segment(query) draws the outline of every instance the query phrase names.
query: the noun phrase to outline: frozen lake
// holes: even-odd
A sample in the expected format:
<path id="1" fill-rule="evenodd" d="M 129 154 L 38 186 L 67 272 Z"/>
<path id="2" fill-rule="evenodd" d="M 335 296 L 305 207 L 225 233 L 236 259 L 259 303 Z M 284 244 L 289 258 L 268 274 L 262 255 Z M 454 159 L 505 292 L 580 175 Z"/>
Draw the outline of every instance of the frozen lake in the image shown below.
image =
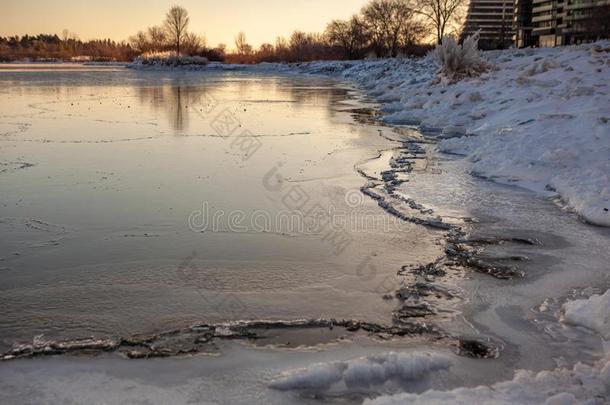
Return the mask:
<path id="1" fill-rule="evenodd" d="M 394 145 L 380 137 L 375 127 L 354 121 L 352 110 L 364 107 L 347 88 L 327 79 L 263 76 L 243 74 L 145 73 L 96 67 L 79 69 L 14 70 L 1 73 L 2 95 L 0 102 L 1 157 L 0 284 L 3 312 L 0 318 L 0 337 L 4 351 L 16 341 L 28 341 L 41 334 L 50 339 L 153 332 L 202 322 L 253 319 L 340 318 L 387 322 L 394 304 L 380 299 L 379 284 L 404 264 L 426 262 L 440 253 L 437 236 L 418 226 L 395 222 L 359 191 L 364 182 L 353 166 Z M 378 271 L 373 276 L 360 274 L 359 265 L 374 255 Z"/>
<path id="2" fill-rule="evenodd" d="M 90 337 L 122 339 L 111 344 L 122 356 L 88 345 L 82 356 L 63 356 L 0 362 L 0 401 L 33 403 L 148 402 L 317 403 L 321 401 L 358 402 L 379 394 L 488 384 L 511 378 L 515 369 L 545 370 L 599 357 L 600 339 L 590 332 L 558 322 L 564 301 L 604 291 L 608 285 L 609 230 L 586 225 L 547 199 L 521 189 L 496 184 L 470 175 L 467 162 L 434 152 L 434 144 L 411 128 L 391 128 L 374 121 L 374 106 L 351 87 L 328 78 L 240 72 L 138 72 L 115 67 L 9 67 L 0 72 L 0 353 L 25 342 L 43 347 L 45 343 Z M 404 360 L 413 378 L 378 378 L 364 372 L 355 384 L 303 393 L 269 389 L 270 382 L 284 371 L 326 361 L 342 361 L 392 351 L 410 354 L 432 352 L 444 356 L 431 372 L 420 358 Z M 217 325 L 233 321 L 265 321 L 241 334 Z M 162 357 L 166 348 L 169 359 L 127 360 L 132 348 Z M 461 261 L 446 251 L 459 247 L 477 253 Z M 359 321 L 329 328 L 324 322 L 333 319 Z M 310 377 L 315 382 L 329 377 L 325 370 Z M 302 328 L 272 321 L 303 321 Z"/>

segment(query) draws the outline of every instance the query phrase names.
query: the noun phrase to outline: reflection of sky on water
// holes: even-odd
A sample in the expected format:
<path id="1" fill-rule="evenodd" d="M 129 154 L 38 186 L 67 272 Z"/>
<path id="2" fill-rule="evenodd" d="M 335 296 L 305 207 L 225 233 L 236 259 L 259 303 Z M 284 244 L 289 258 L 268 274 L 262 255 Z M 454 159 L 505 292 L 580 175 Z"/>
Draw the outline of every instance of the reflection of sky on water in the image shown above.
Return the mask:
<path id="1" fill-rule="evenodd" d="M 356 122 L 344 111 L 347 90 L 330 79 L 236 73 L 138 72 L 123 69 L 83 71 L 43 71 L 0 72 L 0 161 L 32 164 L 13 164 L 1 175 L 0 220 L 0 257 L 8 270 L 0 272 L 4 313 L 0 317 L 0 342 L 31 338 L 37 334 L 80 336 L 139 332 L 185 326 L 194 322 L 234 320 L 243 317 L 217 303 L 237 297 L 258 318 L 290 319 L 319 316 L 387 320 L 392 304 L 379 299 L 375 284 L 358 276 L 357 267 L 373 251 L 380 278 L 396 276 L 395 262 L 404 261 L 404 251 L 392 247 L 405 241 L 414 261 L 437 249 L 426 229 L 413 227 L 412 232 L 385 232 L 385 228 L 353 233 L 353 242 L 339 255 L 332 239 L 299 232 L 196 232 L 188 227 L 188 218 L 207 201 L 211 212 L 263 211 L 276 218 L 296 186 L 306 194 L 304 214 L 316 206 L 345 208 L 345 190 L 359 190 L 363 181 L 353 165 L 376 154 L 377 148 L 394 146 L 379 136 L 376 128 Z M 212 122 L 226 110 L 241 124 L 237 136 L 247 129 L 261 146 L 247 159 L 232 139 L 219 137 Z M 277 166 L 281 180 L 279 190 L 269 190 L 262 181 Z M 187 280 L 177 276 L 176 267 L 196 251 Z M 380 215 L 384 215 L 372 200 L 366 202 Z M 212 109 L 206 107 L 211 100 L 218 104 Z M 206 302 L 202 296 L 215 298 Z"/>

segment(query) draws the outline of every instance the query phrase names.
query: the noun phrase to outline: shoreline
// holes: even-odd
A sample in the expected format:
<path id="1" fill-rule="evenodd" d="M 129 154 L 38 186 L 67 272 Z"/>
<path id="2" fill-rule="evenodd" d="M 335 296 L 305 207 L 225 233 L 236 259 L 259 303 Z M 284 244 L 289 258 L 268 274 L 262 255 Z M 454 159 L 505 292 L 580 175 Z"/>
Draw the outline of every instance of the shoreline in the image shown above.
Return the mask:
<path id="1" fill-rule="evenodd" d="M 472 163 L 472 173 L 506 184 L 515 184 L 557 200 L 559 204 L 576 212 L 585 222 L 610 228 L 610 163 L 606 157 L 610 152 L 610 108 L 603 106 L 610 101 L 610 90 L 607 85 L 610 75 L 610 41 L 604 40 L 596 43 L 555 48 L 521 49 L 482 52 L 483 57 L 492 63 L 493 69 L 477 78 L 467 78 L 455 83 L 445 83 L 436 79 L 435 66 L 429 58 L 386 59 L 355 61 L 320 61 L 285 64 L 263 63 L 256 65 L 227 65 L 215 63 L 205 66 L 164 67 L 129 64 L 127 68 L 145 71 L 165 70 L 202 71 L 213 70 L 261 73 L 291 73 L 328 76 L 353 83 L 380 103 L 387 124 L 414 126 L 438 140 L 440 151 L 466 156 Z"/>
<path id="2" fill-rule="evenodd" d="M 424 337 L 433 341 L 444 342 L 443 346 L 453 348 L 458 354 L 473 358 L 498 357 L 501 349 L 501 343 L 447 333 L 427 322 L 426 317 L 438 314 L 432 307 L 425 303 L 407 304 L 409 289 L 401 289 L 389 291 L 391 298 L 403 303 L 394 313 L 395 323 L 380 324 L 357 319 L 303 319 L 287 320 L 245 319 L 240 321 L 214 324 L 203 323 L 180 329 L 162 331 L 158 333 L 123 336 L 94 336 L 63 340 L 34 339 L 32 343 L 19 344 L 5 353 L 0 353 L 0 362 L 27 358 L 72 354 L 94 355 L 106 352 L 116 352 L 129 359 L 168 357 L 205 353 L 214 340 L 245 340 L 255 342 L 260 339 L 274 339 L 256 332 L 261 329 L 278 332 L 289 329 L 301 330 L 314 329 L 343 329 L 342 338 L 365 333 L 371 338 L 383 339 Z M 402 183 L 395 178 L 397 173 L 409 174 L 417 160 L 426 159 L 426 151 L 417 145 L 431 143 L 413 132 L 410 139 L 403 137 L 400 129 L 375 120 L 367 122 L 368 112 L 350 108 L 344 111 L 356 122 L 360 119 L 366 121 L 363 125 L 381 126 L 397 132 L 395 138 L 379 133 L 381 137 L 395 145 L 384 151 L 405 154 L 389 164 L 381 174 L 377 186 L 393 188 Z M 413 214 L 402 214 L 387 201 L 374 193 L 371 178 L 355 163 L 354 172 L 368 182 L 360 188 L 364 195 L 372 198 L 387 215 L 427 228 L 434 232 L 460 232 L 457 226 L 443 222 L 442 218 L 429 216 L 427 211 L 412 200 L 396 199 L 400 203 L 404 203 L 413 210 Z M 417 294 L 424 296 L 441 293 L 448 299 L 454 298 L 451 292 L 440 287 L 420 283 Z M 436 260 L 416 266 L 409 270 L 422 274 L 439 272 L 440 260 Z M 398 267 L 397 274 L 407 271 L 407 266 Z M 381 152 L 366 161 L 376 160 L 381 157 Z M 314 347 L 319 343 L 310 342 L 304 345 Z M 359 100 L 350 95 L 345 100 Z M 367 95 L 358 90 L 358 97 Z M 440 239 L 449 240 L 447 234 Z M 379 299 L 384 299 L 380 293 Z"/>

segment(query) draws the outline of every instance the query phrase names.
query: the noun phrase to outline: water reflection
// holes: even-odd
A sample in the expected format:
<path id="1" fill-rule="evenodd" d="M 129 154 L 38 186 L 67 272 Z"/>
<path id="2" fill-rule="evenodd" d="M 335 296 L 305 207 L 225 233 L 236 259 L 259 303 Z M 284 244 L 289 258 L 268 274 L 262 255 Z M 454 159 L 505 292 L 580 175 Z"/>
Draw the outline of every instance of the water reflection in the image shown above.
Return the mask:
<path id="1" fill-rule="evenodd" d="M 199 322 L 220 322 L 244 319 L 352 318 L 388 322 L 394 304 L 380 300 L 369 282 L 356 274 L 363 255 L 378 251 L 379 280 L 395 273 L 392 263 L 405 263 L 403 249 L 392 248 L 386 240 L 404 240 L 417 263 L 438 256 L 438 246 L 416 229 L 393 233 L 380 228 L 367 232 L 352 232 L 353 242 L 338 256 L 336 241 L 298 232 L 194 232 L 187 221 L 205 202 L 216 212 L 270 213 L 271 218 L 293 206 L 304 214 L 318 207 L 345 207 L 345 190 L 359 190 L 364 179 L 353 170 L 354 164 L 375 155 L 380 142 L 376 129 L 353 123 L 349 114 L 337 112 L 346 91 L 329 79 L 208 72 L 122 72 L 21 72 L 0 74 L 0 121 L 0 150 L 11 171 L 3 174 L 0 231 L 2 310 L 0 317 L 0 342 L 30 341 L 42 333 L 48 338 L 119 335 L 180 328 Z M 246 160 L 243 151 L 232 146 L 236 140 L 219 139 L 212 121 L 224 111 L 233 112 L 243 127 L 234 133 L 241 136 L 247 129 L 262 146 Z M 280 189 L 269 188 L 263 181 L 273 168 L 279 169 Z M 189 265 L 187 279 L 178 270 L 193 251 L 197 255 Z M 249 310 L 245 313 L 228 304 L 238 300 Z M 218 103 L 214 109 L 205 108 L 212 98 Z"/>
<path id="2" fill-rule="evenodd" d="M 237 76 L 221 82 L 216 80 L 202 81 L 200 76 L 198 83 L 193 83 L 193 78 L 172 78 L 165 80 L 163 86 L 135 86 L 134 90 L 141 106 L 148 106 L 156 113 L 164 113 L 168 124 L 173 129 L 175 135 L 182 135 L 191 128 L 192 121 L 202 118 L 203 112 L 210 108 L 210 103 L 217 103 L 221 105 L 233 105 L 237 102 L 241 104 L 245 112 L 245 105 L 252 103 L 288 104 L 297 110 L 313 106 L 325 111 L 330 116 L 334 115 L 333 107 L 341 100 L 345 99 L 347 90 L 341 88 L 328 86 L 327 80 L 324 86 L 312 87 L 310 83 L 295 87 L 293 78 L 271 77 L 254 79 L 248 76 Z"/>
<path id="3" fill-rule="evenodd" d="M 189 128 L 189 108 L 195 108 L 202 104 L 203 96 L 210 91 L 206 86 L 188 86 L 177 84 L 166 85 L 159 87 L 146 87 L 136 86 L 134 90 L 141 105 L 150 107 L 154 113 L 164 113 L 170 127 L 174 129 L 176 134 L 180 134 Z"/>
<path id="4" fill-rule="evenodd" d="M 238 106 L 243 110 L 249 104 L 261 104 L 268 103 L 270 107 L 284 104 L 298 112 L 313 107 L 318 108 L 327 117 L 333 116 L 338 102 L 345 99 L 347 90 L 332 84 L 333 80 L 325 78 L 303 78 L 283 76 L 256 76 L 243 72 L 141 72 L 122 69 L 88 69 L 71 71 L 49 65 L 44 72 L 21 65 L 18 69 L 0 72 L 0 91 L 14 97 L 41 97 L 47 100 L 54 98 L 53 105 L 45 105 L 52 110 L 57 110 L 62 103 L 82 102 L 92 98 L 106 98 L 120 108 L 129 105 L 129 98 L 135 98 L 144 111 L 136 111 L 142 115 L 151 110 L 158 117 L 165 117 L 168 126 L 177 135 L 184 134 L 201 120 L 201 112 L 206 109 L 211 99 L 215 100 L 222 106 Z M 115 109 L 112 114 L 124 114 Z"/>

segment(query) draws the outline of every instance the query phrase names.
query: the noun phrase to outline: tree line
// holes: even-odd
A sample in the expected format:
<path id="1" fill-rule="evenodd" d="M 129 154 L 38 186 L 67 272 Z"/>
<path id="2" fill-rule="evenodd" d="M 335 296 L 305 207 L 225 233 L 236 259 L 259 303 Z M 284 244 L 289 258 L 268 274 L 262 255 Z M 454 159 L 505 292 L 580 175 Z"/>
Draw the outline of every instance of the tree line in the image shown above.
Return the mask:
<path id="1" fill-rule="evenodd" d="M 99 61 L 131 61 L 138 53 L 129 43 L 113 41 L 109 39 L 101 40 L 82 41 L 73 34 L 65 32 L 61 38 L 56 34 L 45 34 L 4 37 L 0 37 L 0 62 L 7 62 L 26 59 L 42 61 L 49 60 L 61 60 L 68 61 L 73 59 Z"/>
<path id="2" fill-rule="evenodd" d="M 55 35 L 45 35 L 4 38 L 0 38 L 0 58 L 9 55 L 14 58 L 52 58 L 65 59 L 81 55 L 97 60 L 128 60 L 137 55 L 165 52 L 181 55 L 206 57 L 210 60 L 231 63 L 284 62 L 338 59 L 360 59 L 367 56 L 384 57 L 395 57 L 401 55 L 422 55 L 431 48 L 430 40 L 439 42 L 448 31 L 459 27 L 465 0 L 372 0 L 348 20 L 332 20 L 322 33 L 295 31 L 288 37 L 277 37 L 274 43 L 265 43 L 256 48 L 249 44 L 245 32 L 237 34 L 234 42 L 235 50 L 230 52 L 226 44 L 208 47 L 204 37 L 189 31 L 190 18 L 187 10 L 179 6 L 171 7 L 162 23 L 138 32 L 127 41 L 118 43 L 108 40 L 83 42 L 73 38 L 60 38 Z"/>
<path id="3" fill-rule="evenodd" d="M 384 57 L 395 57 L 401 55 L 422 55 L 432 47 L 424 42 L 431 39 L 438 43 L 449 30 L 458 28 L 463 15 L 465 0 L 372 0 L 348 20 L 332 20 L 322 33 L 295 31 L 287 38 L 278 36 L 274 43 L 264 43 L 257 48 L 249 44 L 245 33 L 241 32 L 234 39 L 235 52 L 228 52 L 226 43 L 213 47 L 207 47 L 204 38 L 193 33 L 188 30 L 190 20 L 186 9 L 175 5 L 170 9 L 163 24 L 141 31 L 130 39 L 132 46 L 141 53 L 148 53 L 172 51 L 179 54 L 206 57 L 211 60 L 232 63 L 286 62 L 337 59 L 360 59 L 367 56 Z"/>

